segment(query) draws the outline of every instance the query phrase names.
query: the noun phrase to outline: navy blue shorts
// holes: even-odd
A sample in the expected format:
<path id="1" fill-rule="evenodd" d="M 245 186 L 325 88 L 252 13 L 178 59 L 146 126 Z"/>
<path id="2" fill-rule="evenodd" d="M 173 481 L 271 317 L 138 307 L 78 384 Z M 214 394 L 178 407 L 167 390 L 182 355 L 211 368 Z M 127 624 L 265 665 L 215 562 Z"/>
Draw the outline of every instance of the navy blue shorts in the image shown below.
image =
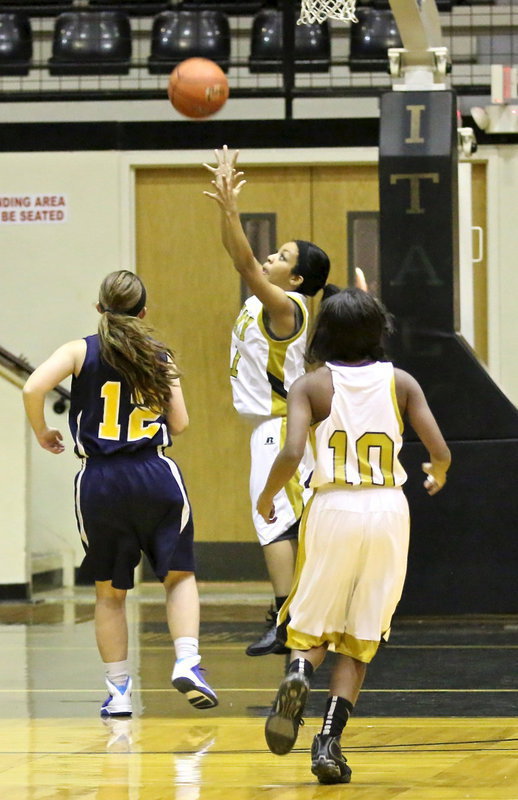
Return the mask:
<path id="1" fill-rule="evenodd" d="M 132 454 L 88 457 L 83 462 L 82 467 L 75 479 L 75 502 L 77 523 L 86 553 L 80 572 L 82 578 L 97 581 L 111 580 L 115 589 L 131 589 L 134 585 L 134 570 L 140 561 L 142 551 L 146 554 L 157 577 L 162 581 L 170 570 L 194 572 L 193 533 L 192 514 L 181 474 L 175 462 L 152 448 Z"/>

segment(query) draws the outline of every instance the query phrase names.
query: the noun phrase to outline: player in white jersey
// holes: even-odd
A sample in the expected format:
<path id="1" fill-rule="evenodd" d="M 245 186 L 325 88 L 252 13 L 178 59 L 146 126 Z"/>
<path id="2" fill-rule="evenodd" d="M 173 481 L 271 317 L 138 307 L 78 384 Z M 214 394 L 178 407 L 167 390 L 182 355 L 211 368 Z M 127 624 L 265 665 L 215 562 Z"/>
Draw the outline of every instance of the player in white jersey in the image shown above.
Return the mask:
<path id="1" fill-rule="evenodd" d="M 308 359 L 324 365 L 296 380 L 288 396 L 288 420 L 286 444 L 274 463 L 256 508 L 266 521 L 276 519 L 275 495 L 297 468 L 309 429 L 315 452 L 315 467 L 311 483 L 315 491 L 305 510 L 301 526 L 300 545 L 293 588 L 278 617 L 278 637 L 292 649 L 292 659 L 266 723 L 266 739 L 271 751 L 280 755 L 290 751 L 296 740 L 312 673 L 322 663 L 329 648 L 339 655 L 333 666 L 321 733 L 314 737 L 312 749 L 312 771 L 321 783 L 347 783 L 352 775 L 340 748 L 340 737 L 359 694 L 367 667 L 382 640 L 388 637 L 392 616 L 401 595 L 406 571 L 409 529 L 408 504 L 401 488 L 407 477 L 397 457 L 402 445 L 402 418 L 406 416 L 429 453 L 429 461 L 423 464 L 425 490 L 432 496 L 444 486 L 451 455 L 418 383 L 409 374 L 382 360 L 382 335 L 390 329 L 390 319 L 379 302 L 366 292 L 355 289 L 338 292 L 323 301 L 309 346 Z"/>
<path id="2" fill-rule="evenodd" d="M 235 168 L 238 151 L 231 153 L 225 148 L 216 151 L 217 167 L 206 166 L 214 175 L 215 192 L 204 192 L 220 204 L 222 240 L 237 270 L 253 294 L 245 303 L 235 323 L 232 335 L 230 364 L 233 399 L 236 410 L 252 424 L 250 492 L 254 525 L 263 551 L 275 597 L 276 611 L 281 607 L 291 588 L 295 562 L 299 522 L 303 506 L 304 479 L 309 473 L 311 465 L 303 462 L 285 487 L 280 487 L 276 502 L 278 513 L 275 525 L 269 526 L 255 510 L 258 495 L 264 484 L 270 468 L 284 441 L 286 424 L 286 399 L 288 390 L 295 379 L 305 372 L 304 357 L 308 320 L 305 296 L 313 296 L 325 285 L 329 271 L 329 260 L 326 254 L 313 243 L 302 240 L 293 240 L 284 244 L 262 264 L 256 260 L 241 225 L 237 202 L 238 195 L 245 182 Z M 276 642 L 275 614 L 272 609 L 267 630 L 262 638 L 248 647 L 246 653 L 253 656 L 288 652 L 287 648 Z"/>

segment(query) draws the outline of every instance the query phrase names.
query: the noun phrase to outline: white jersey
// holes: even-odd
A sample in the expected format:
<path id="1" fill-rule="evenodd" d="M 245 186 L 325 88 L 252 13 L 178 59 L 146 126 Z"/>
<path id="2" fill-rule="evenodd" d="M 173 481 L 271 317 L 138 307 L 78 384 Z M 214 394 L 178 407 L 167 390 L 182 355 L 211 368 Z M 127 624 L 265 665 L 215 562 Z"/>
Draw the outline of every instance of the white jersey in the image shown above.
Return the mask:
<path id="1" fill-rule="evenodd" d="M 262 302 L 254 296 L 247 299 L 235 323 L 232 334 L 230 361 L 231 382 L 234 407 L 240 414 L 251 417 L 286 416 L 286 394 L 294 380 L 304 373 L 304 355 L 306 344 L 308 321 L 308 313 L 303 295 L 287 292 L 288 296 L 292 298 L 302 311 L 302 325 L 295 335 L 287 339 L 277 339 L 268 332 L 263 316 L 264 311 Z"/>
<path id="2" fill-rule="evenodd" d="M 329 417 L 312 427 L 311 438 L 316 463 L 311 482 L 311 488 L 327 486 L 342 487 L 387 487 L 402 486 L 407 476 L 398 459 L 402 443 L 403 425 L 396 400 L 394 370 L 390 362 L 376 362 L 365 366 L 341 366 L 331 363 L 325 365 L 331 370 L 334 390 Z"/>

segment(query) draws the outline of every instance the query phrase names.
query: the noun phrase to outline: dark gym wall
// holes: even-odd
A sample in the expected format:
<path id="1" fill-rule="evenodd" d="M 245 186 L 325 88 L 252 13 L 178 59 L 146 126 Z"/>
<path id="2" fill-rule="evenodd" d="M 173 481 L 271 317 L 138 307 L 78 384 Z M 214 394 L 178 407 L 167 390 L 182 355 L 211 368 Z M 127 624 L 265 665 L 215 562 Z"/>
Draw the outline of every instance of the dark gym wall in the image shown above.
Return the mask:
<path id="1" fill-rule="evenodd" d="M 382 98 L 380 136 L 380 234 L 382 299 L 397 319 L 397 334 L 390 346 L 394 363 L 413 374 L 422 386 L 451 449 L 453 461 L 446 488 L 432 499 L 423 491 L 420 465 L 427 453 L 409 429 L 403 459 L 410 476 L 407 488 L 412 517 L 412 531 L 408 578 L 399 613 L 424 614 L 463 613 L 515 613 L 518 546 L 515 530 L 517 503 L 514 489 L 518 467 L 518 411 L 491 379 L 465 341 L 456 333 L 458 260 L 457 126 L 455 93 L 443 92 L 390 92 Z"/>

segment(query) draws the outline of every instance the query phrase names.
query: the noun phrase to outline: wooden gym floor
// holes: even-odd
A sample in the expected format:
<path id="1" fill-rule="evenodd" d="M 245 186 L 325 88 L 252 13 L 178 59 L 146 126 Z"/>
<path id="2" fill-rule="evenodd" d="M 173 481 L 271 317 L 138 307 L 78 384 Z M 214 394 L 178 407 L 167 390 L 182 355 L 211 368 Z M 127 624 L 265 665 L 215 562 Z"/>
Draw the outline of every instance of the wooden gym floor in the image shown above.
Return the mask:
<path id="1" fill-rule="evenodd" d="M 354 774 L 349 786 L 319 786 L 310 772 L 309 746 L 319 727 L 330 666 L 325 664 L 316 674 L 299 738 L 292 753 L 281 758 L 270 754 L 263 739 L 264 720 L 285 667 L 285 656 L 246 657 L 244 647 L 260 635 L 269 597 L 266 584 L 200 585 L 202 608 L 201 650 L 209 681 L 219 693 L 220 707 L 203 713 L 192 708 L 169 684 L 173 658 L 165 623 L 161 587 L 147 584 L 129 594 L 130 656 L 134 669 L 134 714 L 131 720 L 103 722 L 97 712 L 104 698 L 103 675 L 94 640 L 92 589 L 44 592 L 32 603 L 0 603 L 0 797 L 9 800 L 298 800 L 335 798 L 357 800 L 518 800 L 518 617 L 395 619 L 390 645 L 382 650 L 372 664 L 358 706 L 341 740 Z"/>

